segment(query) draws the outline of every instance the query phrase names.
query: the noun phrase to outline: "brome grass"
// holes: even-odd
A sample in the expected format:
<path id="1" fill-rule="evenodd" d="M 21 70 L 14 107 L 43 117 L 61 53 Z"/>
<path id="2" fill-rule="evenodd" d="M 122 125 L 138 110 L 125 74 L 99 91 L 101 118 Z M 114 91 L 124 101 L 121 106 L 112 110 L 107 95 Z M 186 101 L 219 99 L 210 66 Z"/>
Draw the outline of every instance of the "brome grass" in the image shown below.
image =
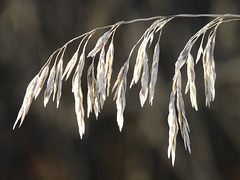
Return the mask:
<path id="1" fill-rule="evenodd" d="M 73 72 L 72 83 L 72 91 L 75 101 L 75 109 L 79 130 L 80 137 L 82 138 L 85 132 L 85 116 L 89 117 L 90 113 L 94 112 L 97 119 L 106 99 L 110 95 L 111 78 L 113 70 L 114 54 L 114 36 L 117 30 L 120 26 L 142 21 L 153 21 L 152 25 L 147 29 L 132 48 L 128 57 L 119 72 L 112 89 L 113 93 L 115 90 L 114 99 L 116 103 L 117 113 L 117 123 L 121 132 L 124 122 L 124 112 L 126 105 L 127 76 L 129 68 L 129 63 L 132 58 L 132 53 L 138 46 L 136 61 L 133 73 L 133 77 L 130 84 L 130 88 L 140 80 L 141 82 L 141 89 L 139 93 L 140 104 L 143 107 L 149 96 L 149 103 L 153 105 L 155 87 L 157 79 L 160 49 L 160 40 L 162 31 L 166 24 L 177 18 L 184 17 L 209 17 L 214 19 L 207 24 L 191 37 L 181 52 L 175 64 L 175 70 L 173 78 L 172 89 L 170 96 L 168 121 L 169 129 L 169 136 L 168 157 L 172 159 L 172 165 L 174 165 L 176 148 L 176 139 L 179 128 L 184 142 L 185 148 L 191 153 L 189 133 L 190 129 L 187 120 L 182 92 L 182 78 L 181 69 L 185 64 L 187 67 L 187 84 L 185 88 L 185 93 L 189 92 L 191 104 L 196 111 L 198 110 L 197 97 L 197 89 L 195 83 L 195 67 L 202 57 L 202 62 L 204 73 L 205 96 L 206 106 L 210 106 L 215 97 L 215 82 L 216 78 L 214 54 L 215 41 L 218 27 L 223 23 L 227 22 L 240 20 L 240 15 L 226 14 L 178 14 L 180 15 L 162 16 L 132 20 L 130 21 L 122 21 L 112 25 L 96 28 L 71 40 L 54 52 L 39 72 L 28 85 L 24 99 L 16 120 L 14 124 L 13 129 L 19 124 L 21 126 L 30 108 L 32 101 L 37 98 L 47 79 L 47 86 L 44 92 L 44 106 L 46 106 L 51 96 L 59 108 L 63 79 L 67 80 Z M 83 96 L 81 84 L 81 80 L 86 58 L 91 58 L 92 62 L 87 71 L 87 108 L 83 107 Z M 80 40 L 79 46 L 69 61 L 64 70 L 64 57 L 65 51 L 72 42 Z M 93 35 L 98 31 L 103 29 L 107 30 L 98 40 L 95 46 L 90 52 L 86 52 L 86 46 Z M 199 38 L 201 41 L 197 55 L 194 59 L 191 53 L 192 48 Z M 154 45 L 154 53 L 151 58 L 147 53 L 147 49 Z M 149 66 L 148 58 L 152 59 L 152 64 Z M 94 65 L 97 62 L 97 68 L 95 72 Z M 156 44 L 152 44 L 154 39 L 157 39 Z M 206 38 L 206 44 L 203 43 Z M 74 67 L 76 71 L 73 73 Z"/>

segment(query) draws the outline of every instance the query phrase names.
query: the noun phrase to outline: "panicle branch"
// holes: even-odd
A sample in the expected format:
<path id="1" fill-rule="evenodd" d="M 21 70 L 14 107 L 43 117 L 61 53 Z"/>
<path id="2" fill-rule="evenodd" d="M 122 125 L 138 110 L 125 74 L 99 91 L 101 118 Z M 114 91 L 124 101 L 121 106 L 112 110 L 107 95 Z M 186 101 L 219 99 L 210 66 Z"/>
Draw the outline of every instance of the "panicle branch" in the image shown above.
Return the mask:
<path id="1" fill-rule="evenodd" d="M 110 95 L 111 77 L 113 72 L 114 52 L 114 37 L 117 30 L 120 26 L 144 21 L 154 21 L 133 46 L 126 61 L 120 70 L 111 91 L 115 91 L 113 100 L 115 101 L 117 110 L 117 123 L 121 132 L 124 122 L 124 112 L 126 105 L 127 76 L 129 68 L 129 63 L 134 50 L 138 47 L 136 62 L 133 71 L 133 76 L 130 84 L 130 88 L 139 81 L 141 76 L 141 88 L 139 92 L 140 105 L 143 107 L 149 95 L 149 103 L 153 106 L 154 95 L 157 78 L 160 55 L 160 41 L 164 26 L 169 22 L 174 19 L 182 17 L 194 18 L 199 17 L 208 17 L 215 18 L 203 27 L 189 39 L 176 61 L 170 97 L 168 118 L 169 132 L 168 158 L 172 157 L 172 166 L 175 162 L 176 140 L 179 128 L 184 142 L 185 149 L 191 153 L 189 134 L 190 130 L 186 116 L 184 102 L 182 92 L 182 80 L 181 69 L 186 63 L 187 69 L 187 83 L 185 89 L 185 95 L 189 92 L 190 96 L 191 105 L 196 111 L 198 110 L 197 97 L 197 89 L 195 83 L 195 68 L 202 56 L 202 62 L 204 74 L 204 78 L 206 105 L 210 107 L 210 103 L 215 100 L 215 83 L 216 77 L 214 56 L 215 40 L 218 27 L 224 22 L 239 21 L 240 15 L 228 14 L 177 14 L 179 15 L 158 16 L 147 18 L 136 19 L 128 21 L 122 21 L 112 25 L 102 27 L 98 27 L 71 40 L 55 51 L 52 54 L 36 76 L 31 81 L 27 87 L 23 102 L 13 127 L 14 130 L 18 123 L 21 126 L 30 108 L 32 101 L 37 98 L 43 87 L 47 78 L 46 89 L 44 92 L 44 106 L 46 106 L 51 96 L 53 96 L 53 102 L 56 98 L 57 108 L 59 107 L 62 90 L 62 79 L 67 80 L 75 69 L 72 79 L 72 91 L 75 101 L 75 111 L 79 130 L 80 138 L 82 138 L 85 132 L 85 113 L 88 118 L 93 110 L 96 118 L 97 119 L 100 112 L 103 108 L 105 100 Z M 87 103 L 86 114 L 83 104 L 83 96 L 81 79 L 84 71 L 85 63 L 86 58 L 91 58 L 91 63 L 87 71 Z M 86 47 L 90 39 L 98 30 L 107 30 L 97 41 L 94 48 L 86 55 Z M 80 40 L 79 44 L 75 52 L 64 68 L 64 57 L 66 50 L 71 43 Z M 201 40 L 195 60 L 191 53 L 192 48 L 201 36 Z M 152 45 L 156 37 L 152 59 L 151 70 L 149 67 L 149 56 L 147 52 Z M 95 60 L 97 69 L 95 74 Z M 206 44 L 204 42 L 207 37 Z M 55 56 L 53 64 L 52 61 Z"/>

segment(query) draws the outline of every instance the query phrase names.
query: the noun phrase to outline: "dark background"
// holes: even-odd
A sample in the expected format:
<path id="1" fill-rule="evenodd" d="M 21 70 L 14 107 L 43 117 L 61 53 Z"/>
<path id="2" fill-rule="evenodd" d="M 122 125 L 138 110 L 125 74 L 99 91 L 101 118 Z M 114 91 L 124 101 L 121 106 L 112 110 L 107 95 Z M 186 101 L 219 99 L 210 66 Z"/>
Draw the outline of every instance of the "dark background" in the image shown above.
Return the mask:
<path id="1" fill-rule="evenodd" d="M 86 121 L 86 133 L 80 141 L 74 107 L 74 99 L 71 90 L 71 80 L 63 83 L 63 93 L 59 109 L 55 109 L 55 103 L 49 102 L 47 108 L 43 108 L 43 91 L 35 102 L 34 101 L 22 127 L 12 132 L 12 127 L 20 107 L 28 84 L 48 58 L 53 51 L 72 38 L 91 30 L 96 27 L 115 23 L 122 20 L 130 20 L 135 18 L 184 13 L 239 13 L 239 0 L 208 0 L 194 1 L 188 0 L 181 1 L 175 0 L 91 0 L 87 1 L 67 0 L 1 0 L 0 5 L 0 150 L 0 179 L 86 179 L 123 180 L 178 179 L 193 179 L 197 180 L 224 179 L 235 180 L 240 178 L 240 52 L 240 27 L 239 22 L 226 23 L 219 28 L 216 41 L 215 54 L 217 76 L 216 87 L 216 99 L 211 105 L 210 109 L 205 106 L 202 64 L 196 65 L 196 75 L 199 111 L 195 112 L 190 106 L 189 95 L 184 96 L 187 116 L 191 130 L 190 134 L 192 154 L 188 154 L 184 149 L 182 138 L 178 134 L 175 167 L 171 167 L 171 160 L 167 159 L 168 136 L 168 128 L 167 119 L 169 98 L 175 61 L 189 38 L 211 19 L 205 18 L 187 18 L 175 19 L 165 26 L 162 36 L 159 75 L 157 83 L 154 103 L 152 107 L 148 104 L 141 108 L 138 97 L 140 85 L 136 85 L 126 93 L 127 105 L 124 115 L 125 119 L 123 130 L 120 134 L 117 126 L 115 102 L 112 101 L 113 95 L 109 97 L 97 121 L 93 114 Z M 115 47 L 115 54 L 114 71 L 112 85 L 131 48 L 150 23 L 146 21 L 130 25 L 122 26 L 117 32 L 114 43 Z M 73 43 L 66 53 L 64 67 L 76 48 Z M 135 60 L 134 56 L 131 60 L 128 76 L 128 86 L 131 79 Z M 98 37 L 94 36 L 90 44 L 92 49 Z M 183 72 L 183 84 L 186 84 L 186 76 Z M 86 84 L 84 84 L 84 94 L 86 94 Z"/>

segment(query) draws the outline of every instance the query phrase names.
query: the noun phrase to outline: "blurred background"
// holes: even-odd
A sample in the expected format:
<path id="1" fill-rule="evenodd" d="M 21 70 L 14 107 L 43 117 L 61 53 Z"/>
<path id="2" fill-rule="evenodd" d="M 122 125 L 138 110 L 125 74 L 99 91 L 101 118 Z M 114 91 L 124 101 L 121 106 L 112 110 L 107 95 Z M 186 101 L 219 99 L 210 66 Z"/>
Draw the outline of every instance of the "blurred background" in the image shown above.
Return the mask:
<path id="1" fill-rule="evenodd" d="M 47 108 L 43 108 L 43 91 L 33 103 L 22 127 L 13 131 L 12 127 L 22 103 L 27 85 L 38 72 L 51 54 L 55 50 L 71 39 L 96 27 L 112 24 L 119 21 L 152 16 L 185 13 L 234 13 L 239 14 L 240 0 L 198 0 L 194 1 L 188 0 L 179 1 L 175 0 L 91 0 L 85 1 L 67 0 L 0 0 L 0 143 L 0 179 L 44 179 L 121 180 L 153 180 L 157 179 L 172 180 L 194 179 L 199 180 L 222 179 L 233 180 L 240 179 L 240 59 L 240 22 L 225 23 L 218 28 L 215 51 L 215 56 L 217 76 L 216 87 L 216 100 L 211 104 L 211 108 L 205 107 L 205 102 L 203 80 L 203 72 L 201 62 L 196 67 L 196 81 L 199 111 L 195 112 L 190 106 L 189 95 L 184 95 L 186 113 L 191 130 L 190 135 L 192 155 L 185 151 L 182 139 L 178 134 L 175 167 L 171 167 L 171 160 L 167 159 L 168 136 L 168 126 L 167 122 L 168 106 L 175 61 L 189 38 L 211 19 L 205 18 L 183 18 L 175 19 L 164 27 L 161 42 L 160 65 L 153 107 L 146 103 L 143 109 L 140 105 L 138 95 L 140 88 L 140 84 L 135 85 L 130 91 L 128 88 L 126 95 L 127 103 L 124 115 L 125 119 L 123 130 L 119 132 L 116 121 L 116 109 L 112 94 L 108 99 L 97 121 L 93 114 L 86 121 L 86 133 L 80 141 L 74 107 L 74 99 L 71 90 L 71 79 L 63 83 L 63 92 L 59 109 L 55 109 L 56 103 L 49 102 Z M 152 22 L 142 22 L 119 27 L 114 42 L 115 47 L 113 83 L 121 67 L 124 63 L 132 47 Z M 73 43 L 66 52 L 64 66 L 71 57 L 78 45 Z M 135 53 L 131 61 L 128 76 L 128 84 L 131 79 L 135 61 Z M 88 52 L 93 47 L 102 31 L 90 40 Z M 185 68 L 182 75 L 184 87 L 186 83 Z M 86 80 L 83 80 L 84 95 L 86 95 Z M 86 79 L 86 69 L 82 79 Z M 194 50 L 196 56 L 198 44 Z M 149 50 L 149 58 L 153 50 Z M 83 104 L 86 108 L 86 98 Z"/>

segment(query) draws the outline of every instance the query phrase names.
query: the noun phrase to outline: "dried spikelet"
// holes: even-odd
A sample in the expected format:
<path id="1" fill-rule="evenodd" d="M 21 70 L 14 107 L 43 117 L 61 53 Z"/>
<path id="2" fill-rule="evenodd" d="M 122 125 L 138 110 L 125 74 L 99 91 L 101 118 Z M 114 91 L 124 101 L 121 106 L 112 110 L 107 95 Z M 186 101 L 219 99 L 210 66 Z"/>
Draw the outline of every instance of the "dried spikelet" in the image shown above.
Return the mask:
<path id="1" fill-rule="evenodd" d="M 114 91 L 116 87 L 116 91 L 114 96 L 114 100 L 116 100 L 117 114 L 117 121 L 119 128 L 120 132 L 121 131 L 123 126 L 124 120 L 123 114 L 125 109 L 126 103 L 126 99 L 125 95 L 127 83 L 127 74 L 129 66 L 129 58 L 125 63 L 122 68 L 121 68 L 116 81 L 113 87 L 113 90 L 111 91 Z"/>
<path id="2" fill-rule="evenodd" d="M 59 106 L 61 96 L 62 86 L 62 81 L 63 65 L 63 59 L 61 58 L 58 64 L 57 69 L 56 79 L 55 81 L 57 84 L 57 109 Z"/>
<path id="3" fill-rule="evenodd" d="M 175 72 L 173 79 L 172 90 L 174 94 L 176 94 L 177 86 L 178 74 Z"/>
<path id="4" fill-rule="evenodd" d="M 190 142 L 188 132 L 190 131 L 186 117 L 185 112 L 184 102 L 183 100 L 181 90 L 182 92 L 181 77 L 181 72 L 179 71 L 176 72 L 177 76 L 177 104 L 178 116 L 178 120 L 181 131 L 182 137 L 184 141 L 185 149 L 188 148 L 189 152 L 191 152 L 190 147 Z"/>
<path id="5" fill-rule="evenodd" d="M 215 68 L 214 55 L 213 57 L 215 42 L 217 26 L 213 31 L 212 30 L 208 38 L 208 41 L 204 50 L 203 56 L 202 61 L 203 59 L 204 78 L 205 87 L 206 105 L 210 107 L 210 102 L 214 100 L 215 96 L 215 83 L 216 77 Z"/>
<path id="6" fill-rule="evenodd" d="M 185 95 L 187 93 L 190 88 L 190 98 L 192 107 L 194 107 L 196 111 L 198 110 L 196 94 L 195 77 L 194 65 L 194 61 L 192 56 L 190 53 L 189 56 L 187 60 L 187 74 L 188 80 L 185 91 Z"/>
<path id="7" fill-rule="evenodd" d="M 141 83 L 142 89 L 140 91 L 139 95 L 141 106 L 143 107 L 144 104 L 147 98 L 148 92 L 148 78 L 149 80 L 148 76 L 149 72 L 148 71 L 148 59 L 147 54 L 144 50 L 144 56 L 143 54 L 144 59 L 143 66 L 143 70 L 141 79 Z"/>
<path id="8" fill-rule="evenodd" d="M 57 67 L 56 68 L 56 72 L 53 88 L 53 101 L 55 100 L 55 96 L 58 90 L 58 86 L 60 82 L 61 83 L 60 85 L 61 87 L 62 81 L 62 73 L 63 69 L 62 71 L 63 65 L 63 59 L 61 58 L 58 63 Z M 58 79 L 61 78 L 61 80 Z M 60 75 L 61 77 L 59 77 Z"/>
<path id="9" fill-rule="evenodd" d="M 74 92 L 77 87 L 78 89 L 78 85 L 79 84 L 75 83 L 76 78 L 81 78 L 82 76 L 83 69 L 85 64 L 85 53 L 83 52 L 80 57 L 79 62 L 76 68 L 75 72 L 73 76 L 72 83 L 72 92 Z"/>
<path id="10" fill-rule="evenodd" d="M 40 73 L 36 86 L 34 94 L 34 98 L 35 100 L 38 96 L 40 92 L 41 91 L 44 84 L 48 75 L 49 71 L 49 64 L 47 64 L 42 70 L 41 72 L 40 70 Z"/>
<path id="11" fill-rule="evenodd" d="M 98 64 L 97 69 L 97 84 L 100 101 L 101 108 L 103 108 L 104 101 L 106 100 L 106 78 L 105 61 L 105 51 L 104 46 L 103 46 L 101 51 Z"/>
<path id="12" fill-rule="evenodd" d="M 203 56 L 203 61 L 204 77 L 205 93 L 206 102 L 206 106 L 209 106 L 210 108 L 210 98 L 209 85 L 210 87 L 209 82 L 208 76 L 209 72 L 208 74 L 207 59 L 206 61 L 207 57 L 207 53 L 204 53 Z"/>
<path id="13" fill-rule="evenodd" d="M 120 132 L 121 131 L 123 126 L 124 120 L 124 119 L 123 115 L 126 103 L 125 94 L 124 82 L 122 80 L 121 82 L 118 89 L 117 94 L 116 104 L 117 108 L 117 121 L 119 128 Z"/>
<path id="14" fill-rule="evenodd" d="M 151 79 L 149 85 L 149 102 L 152 106 L 153 104 L 154 94 L 156 82 L 157 80 L 158 68 L 159 60 L 160 48 L 159 41 L 158 41 L 155 46 L 153 57 L 152 67 L 151 72 Z"/>
<path id="15" fill-rule="evenodd" d="M 94 60 L 90 66 L 89 66 L 87 78 L 88 89 L 87 100 L 87 117 L 89 117 L 89 116 L 92 111 L 92 107 L 94 108 L 94 112 L 97 120 L 98 116 L 98 115 L 100 111 L 99 96 L 97 85 L 97 82 L 94 76 Z"/>
<path id="16" fill-rule="evenodd" d="M 214 53 L 215 41 L 216 37 L 216 33 L 217 27 L 216 27 L 213 32 L 212 38 L 213 40 L 212 39 L 211 52 L 211 57 L 210 72 L 210 76 L 212 87 L 211 85 L 211 89 L 212 99 L 210 100 L 214 101 L 215 97 L 215 87 L 216 75 L 215 68 Z"/>
<path id="17" fill-rule="evenodd" d="M 136 64 L 135 65 L 133 74 L 133 78 L 131 82 L 130 87 L 131 89 L 132 85 L 133 85 L 137 83 L 140 77 L 143 64 L 144 60 L 143 54 L 144 56 L 144 51 L 146 51 L 147 39 L 145 38 L 141 44 L 139 48 L 136 60 Z"/>
<path id="18" fill-rule="evenodd" d="M 112 68 L 114 56 L 114 49 L 113 40 L 112 40 L 109 46 L 106 56 L 106 80 L 107 92 L 107 96 L 109 96 L 110 86 L 111 82 L 112 70 L 113 72 Z"/>
<path id="19" fill-rule="evenodd" d="M 54 62 L 54 64 L 50 72 L 50 73 L 47 83 L 47 87 L 44 93 L 44 106 L 45 108 L 53 91 L 55 79 L 56 71 L 56 65 Z"/>
<path id="20" fill-rule="evenodd" d="M 169 131 L 169 139 L 168 154 L 168 158 L 172 157 L 172 165 L 174 166 L 175 159 L 176 143 L 176 139 L 178 131 L 177 116 L 176 117 L 175 102 L 175 95 L 173 91 L 172 91 L 170 96 L 169 111 L 168 119 Z"/>
<path id="21" fill-rule="evenodd" d="M 196 64 L 199 62 L 200 58 L 203 53 L 203 46 L 202 46 L 205 35 L 205 33 L 204 33 L 201 40 L 201 44 L 200 45 L 197 53 Z"/>
<path id="22" fill-rule="evenodd" d="M 84 45 L 82 53 L 80 56 L 79 61 L 76 68 L 75 72 L 72 79 L 72 92 L 74 92 L 77 87 L 78 89 L 78 85 L 79 84 L 75 83 L 76 78 L 77 80 L 76 76 L 78 76 L 78 78 L 81 78 L 82 76 L 83 71 L 85 64 L 85 52 L 86 46 L 90 38 L 92 37 L 93 33 L 89 35 L 87 40 Z M 82 43 L 86 36 L 85 36 L 80 43 L 78 49 L 72 59 L 74 62 L 74 64 L 72 68 L 72 65 L 68 72 L 68 76 L 67 77 L 69 76 L 70 72 L 71 70 L 72 72 L 72 69 L 75 65 L 76 61 L 75 63 L 75 57 L 77 61 L 78 53 L 79 53 L 78 51 Z"/>
<path id="23" fill-rule="evenodd" d="M 20 128 L 30 108 L 32 102 L 35 95 L 34 93 L 36 92 L 36 85 L 38 81 L 39 77 L 39 74 L 37 74 L 32 80 L 29 84 L 26 90 L 26 91 L 22 105 L 20 110 L 19 111 L 17 118 L 14 124 L 13 129 L 15 129 L 15 127 L 19 121 L 21 117 L 21 120 L 19 126 Z"/>
<path id="24" fill-rule="evenodd" d="M 74 93 L 75 103 L 75 111 L 77 116 L 77 120 L 78 124 L 80 137 L 82 138 L 82 137 L 85 132 L 84 114 L 83 101 L 83 96 L 81 86 L 81 81 L 79 77 L 77 77 L 76 81 L 79 81 L 75 84 L 78 84 L 78 88 L 76 88 L 74 92 L 72 93 Z"/>
<path id="25" fill-rule="evenodd" d="M 215 97 L 215 87 L 216 75 L 215 66 L 215 62 L 213 58 L 212 60 L 210 68 L 211 67 L 210 73 L 210 77 L 212 86 L 211 87 L 212 101 L 214 101 Z"/>
<path id="26" fill-rule="evenodd" d="M 184 101 L 183 100 L 181 90 L 182 90 L 181 79 L 181 72 L 179 71 L 176 72 L 177 78 L 177 102 L 178 120 L 181 131 L 181 134 L 184 141 L 185 149 L 189 148 L 188 149 L 191 154 L 190 143 L 189 134 L 188 134 L 190 130 L 188 124 L 185 113 Z"/>
<path id="27" fill-rule="evenodd" d="M 85 127 L 84 116 L 83 99 L 82 91 L 81 86 L 75 91 L 74 90 L 75 106 L 75 111 L 77 116 L 77 120 L 79 129 L 79 133 L 81 140 L 82 138 L 82 137 L 85 132 Z"/>
<path id="28" fill-rule="evenodd" d="M 168 157 L 172 156 L 172 164 L 174 167 L 175 155 L 176 141 L 176 137 L 178 132 L 178 128 L 176 112 L 175 107 L 175 93 L 177 96 L 177 102 L 178 118 L 178 122 L 181 130 L 181 134 L 183 138 L 185 147 L 191 154 L 190 144 L 189 133 L 189 128 L 185 113 L 184 102 L 182 97 L 181 88 L 182 90 L 181 79 L 181 73 L 179 69 L 175 69 L 175 74 L 173 79 L 173 83 L 172 92 L 170 97 L 169 110 L 168 120 L 169 128 L 169 142 L 168 153 Z M 190 60 L 188 61 L 193 61 L 193 58 Z"/>
<path id="29" fill-rule="evenodd" d="M 98 115 L 100 112 L 100 102 L 99 93 L 97 91 L 97 87 L 96 80 L 94 77 L 93 80 L 94 84 L 93 82 L 94 96 L 94 106 L 93 106 L 96 119 L 98 119 Z"/>
<path id="30" fill-rule="evenodd" d="M 202 59 L 203 63 L 204 75 L 205 93 L 206 99 L 206 105 L 210 107 L 210 102 L 214 100 L 215 96 L 215 84 L 216 76 L 215 69 L 214 54 L 213 56 L 214 51 L 216 34 L 216 31 L 218 27 L 222 22 L 222 19 L 220 19 L 217 23 L 214 29 L 210 32 L 206 46 L 204 50 Z"/>
<path id="31" fill-rule="evenodd" d="M 181 134 L 184 141 L 185 149 L 189 149 L 188 150 L 191 154 L 190 144 L 189 133 L 190 131 L 188 123 L 186 117 L 185 112 L 184 103 L 181 92 L 179 90 L 177 93 L 177 104 L 178 116 L 178 120 L 181 131 Z"/>
<path id="32" fill-rule="evenodd" d="M 81 78 L 84 64 L 83 66 L 84 61 L 84 52 L 81 56 L 80 60 L 76 69 L 75 73 L 73 77 L 72 84 L 72 92 L 74 93 L 75 103 L 75 111 L 77 116 L 77 120 L 78 124 L 80 137 L 82 138 L 82 137 L 85 132 L 84 114 L 83 101 L 83 96 L 81 86 Z"/>
<path id="33" fill-rule="evenodd" d="M 101 49 L 106 43 L 108 40 L 112 32 L 110 29 L 109 31 L 108 31 L 101 36 L 98 40 L 93 50 L 89 53 L 87 57 L 94 57 Z"/>
<path id="34" fill-rule="evenodd" d="M 112 93 L 115 89 L 116 87 L 117 89 L 117 87 L 120 83 L 120 82 L 123 78 L 123 77 L 126 72 L 125 68 L 126 70 L 127 67 L 125 66 L 128 66 L 126 62 L 120 70 L 117 77 L 117 80 L 116 80 L 112 89 Z M 114 99 L 115 101 L 115 98 Z"/>
<path id="35" fill-rule="evenodd" d="M 74 68 L 78 58 L 79 49 L 77 49 L 77 50 L 74 54 L 71 59 L 68 63 L 63 74 L 62 78 L 64 78 L 66 75 L 65 81 L 68 79 L 73 69 Z"/>
<path id="36" fill-rule="evenodd" d="M 93 65 L 92 63 L 88 69 L 87 80 L 88 91 L 87 96 L 87 117 L 89 117 L 89 116 L 92 111 L 92 104 L 94 104 L 94 93 L 93 84 L 93 80 L 94 76 L 92 74 L 93 69 Z"/>

